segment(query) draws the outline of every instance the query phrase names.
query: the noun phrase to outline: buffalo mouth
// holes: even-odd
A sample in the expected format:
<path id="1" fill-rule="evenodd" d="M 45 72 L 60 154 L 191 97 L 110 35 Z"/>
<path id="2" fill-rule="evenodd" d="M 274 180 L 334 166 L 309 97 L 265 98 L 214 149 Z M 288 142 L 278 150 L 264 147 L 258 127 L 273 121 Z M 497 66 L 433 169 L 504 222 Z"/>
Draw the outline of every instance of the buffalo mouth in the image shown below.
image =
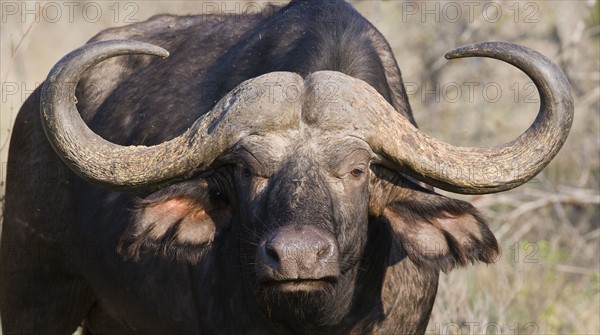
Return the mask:
<path id="1" fill-rule="evenodd" d="M 283 279 L 279 280 L 267 279 L 258 282 L 262 289 L 279 293 L 289 293 L 312 292 L 324 291 L 334 286 L 337 281 L 336 277 L 331 276 L 317 279 L 303 279 L 299 278 L 295 279 Z"/>

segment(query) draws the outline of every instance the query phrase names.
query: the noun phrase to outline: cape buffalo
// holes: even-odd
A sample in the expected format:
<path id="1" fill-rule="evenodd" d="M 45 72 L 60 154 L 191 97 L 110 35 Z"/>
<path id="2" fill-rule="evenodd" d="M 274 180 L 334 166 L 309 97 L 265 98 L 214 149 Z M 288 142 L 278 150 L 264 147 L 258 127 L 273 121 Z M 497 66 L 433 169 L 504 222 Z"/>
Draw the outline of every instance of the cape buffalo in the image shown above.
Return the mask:
<path id="1" fill-rule="evenodd" d="M 5 334 L 70 334 L 82 323 L 86 334 L 424 334 L 436 293 L 439 273 L 470 263 L 495 261 L 499 245 L 480 214 L 470 204 L 434 193 L 432 186 L 457 193 L 480 194 L 509 190 L 531 179 L 554 157 L 566 139 L 574 113 L 572 95 L 566 77 L 549 59 L 529 49 L 501 42 L 476 44 L 451 51 L 446 58 L 489 57 L 505 61 L 523 70 L 536 83 L 542 102 L 537 119 L 525 133 L 503 146 L 483 148 L 454 147 L 423 134 L 416 127 L 396 62 L 386 39 L 364 18 L 344 1 L 297 1 L 249 16 L 156 16 L 144 22 L 103 31 L 84 46 L 66 56 L 51 71 L 45 83 L 24 104 L 15 123 L 10 149 L 5 218 L 2 236 L 1 315 Z"/>

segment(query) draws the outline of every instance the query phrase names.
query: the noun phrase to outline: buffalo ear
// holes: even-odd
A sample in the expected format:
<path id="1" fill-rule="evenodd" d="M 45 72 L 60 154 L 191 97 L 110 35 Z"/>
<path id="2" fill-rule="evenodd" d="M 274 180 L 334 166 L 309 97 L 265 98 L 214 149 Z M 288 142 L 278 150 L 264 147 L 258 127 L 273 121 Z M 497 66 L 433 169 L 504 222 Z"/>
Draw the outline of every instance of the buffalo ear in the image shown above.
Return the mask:
<path id="1" fill-rule="evenodd" d="M 211 191 L 207 181 L 203 179 L 173 185 L 152 194 L 146 198 L 137 200 L 130 219 L 130 223 L 122 237 L 117 249 L 123 256 L 138 261 L 142 253 L 150 253 L 170 259 L 195 263 L 205 254 L 209 252 L 215 239 L 228 225 L 234 216 L 231 207 L 224 197 L 218 191 Z"/>
<path id="2" fill-rule="evenodd" d="M 428 190 L 411 190 L 401 198 L 390 202 L 383 210 L 383 217 L 389 222 L 395 238 L 403 248 L 410 260 L 418 265 L 431 267 L 447 272 L 454 268 L 479 261 L 486 263 L 494 263 L 499 253 L 498 244 L 493 234 L 480 214 L 472 205 L 466 202 L 445 197 Z"/>

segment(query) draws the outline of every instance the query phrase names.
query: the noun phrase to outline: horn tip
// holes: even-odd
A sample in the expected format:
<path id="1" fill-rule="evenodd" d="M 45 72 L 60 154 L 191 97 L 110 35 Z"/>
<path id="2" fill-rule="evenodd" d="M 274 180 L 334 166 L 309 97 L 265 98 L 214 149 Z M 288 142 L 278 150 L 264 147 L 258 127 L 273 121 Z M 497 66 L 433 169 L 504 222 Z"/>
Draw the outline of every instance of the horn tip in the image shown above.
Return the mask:
<path id="1" fill-rule="evenodd" d="M 459 47 L 451 50 L 449 51 L 445 54 L 445 58 L 449 60 L 451 59 L 455 59 L 467 57 L 472 55 L 472 52 L 480 48 L 484 43 L 476 43 L 478 44 L 473 44 Z"/>
<path id="2" fill-rule="evenodd" d="M 160 48 L 159 53 L 158 51 L 156 55 L 159 56 L 164 59 L 170 56 L 170 54 L 166 49 Z"/>
<path id="3" fill-rule="evenodd" d="M 150 44 L 146 44 L 150 49 L 150 54 L 155 55 L 153 56 L 158 56 L 164 59 L 170 56 L 170 52 L 165 49 L 161 47 L 154 45 Z"/>
<path id="4" fill-rule="evenodd" d="M 461 47 L 449 51 L 444 55 L 445 59 L 449 60 L 453 59 L 462 58 L 464 54 L 465 50 L 465 47 Z"/>

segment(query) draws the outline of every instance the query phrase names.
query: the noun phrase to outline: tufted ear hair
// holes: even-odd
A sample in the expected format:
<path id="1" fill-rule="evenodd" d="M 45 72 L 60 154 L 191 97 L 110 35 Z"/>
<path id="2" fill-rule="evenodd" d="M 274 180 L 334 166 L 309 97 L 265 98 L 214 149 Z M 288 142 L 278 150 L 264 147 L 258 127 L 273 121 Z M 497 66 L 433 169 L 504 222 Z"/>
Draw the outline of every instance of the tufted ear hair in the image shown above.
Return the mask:
<path id="1" fill-rule="evenodd" d="M 137 199 L 130 218 L 130 222 L 117 247 L 118 252 L 127 258 L 137 261 L 141 254 L 149 253 L 175 260 L 196 263 L 209 251 L 215 239 L 229 224 L 233 217 L 233 212 L 226 198 L 217 191 L 211 189 L 206 179 L 200 179 L 172 185 L 154 193 L 143 199 Z"/>
<path id="2" fill-rule="evenodd" d="M 381 188 L 376 193 L 378 199 L 371 199 L 372 207 L 374 202 L 378 202 L 376 209 L 378 213 L 371 213 L 389 224 L 396 240 L 402 247 L 410 260 L 419 266 L 432 267 L 442 271 L 447 272 L 457 267 L 480 261 L 486 263 L 494 263 L 499 255 L 499 247 L 497 242 L 482 216 L 470 203 L 437 194 L 410 181 L 404 181 L 400 187 L 399 178 L 395 178 L 395 182 L 381 181 L 377 186 Z"/>

